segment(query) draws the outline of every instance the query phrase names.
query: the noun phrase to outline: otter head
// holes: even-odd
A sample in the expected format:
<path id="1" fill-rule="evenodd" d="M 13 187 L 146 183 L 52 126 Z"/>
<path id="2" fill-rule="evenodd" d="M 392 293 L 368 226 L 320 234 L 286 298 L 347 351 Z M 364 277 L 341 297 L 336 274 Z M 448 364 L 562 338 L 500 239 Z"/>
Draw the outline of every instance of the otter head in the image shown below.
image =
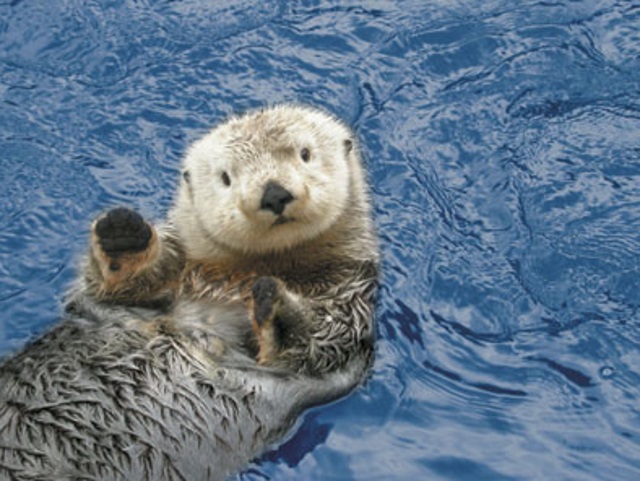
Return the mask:
<path id="1" fill-rule="evenodd" d="M 304 107 L 279 106 L 232 119 L 215 128 L 191 147 L 184 160 L 182 181 L 174 214 L 174 219 L 190 254 L 197 258 L 207 258 L 223 249 L 258 254 L 281 251 L 323 235 L 340 218 L 349 203 L 352 177 L 359 165 L 350 130 L 327 114 Z"/>

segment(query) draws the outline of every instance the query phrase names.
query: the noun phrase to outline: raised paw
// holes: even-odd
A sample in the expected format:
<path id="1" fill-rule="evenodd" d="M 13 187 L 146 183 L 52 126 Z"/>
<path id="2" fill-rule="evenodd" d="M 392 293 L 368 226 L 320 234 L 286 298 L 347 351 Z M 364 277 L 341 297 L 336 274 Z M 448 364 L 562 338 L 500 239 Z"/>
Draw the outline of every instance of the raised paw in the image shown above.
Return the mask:
<path id="1" fill-rule="evenodd" d="M 262 326 L 267 321 L 272 320 L 277 309 L 278 293 L 279 286 L 277 281 L 272 277 L 263 276 L 257 279 L 253 285 L 251 291 L 253 302 L 253 310 L 254 318 L 258 326 Z"/>
<path id="2" fill-rule="evenodd" d="M 137 212 L 123 207 L 119 207 L 111 210 L 98 220 L 94 227 L 94 231 L 101 249 L 109 258 L 117 258 L 125 254 L 134 254 L 146 250 L 149 246 L 152 235 L 152 229 Z"/>

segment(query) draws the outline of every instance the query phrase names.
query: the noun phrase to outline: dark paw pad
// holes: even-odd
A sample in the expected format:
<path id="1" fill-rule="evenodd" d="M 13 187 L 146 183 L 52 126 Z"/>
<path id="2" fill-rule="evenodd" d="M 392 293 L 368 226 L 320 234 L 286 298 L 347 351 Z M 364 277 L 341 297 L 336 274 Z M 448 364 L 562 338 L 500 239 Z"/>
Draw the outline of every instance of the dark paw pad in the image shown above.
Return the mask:
<path id="1" fill-rule="evenodd" d="M 260 325 L 272 315 L 274 308 L 274 303 L 277 297 L 278 291 L 278 285 L 275 279 L 271 277 L 261 277 L 252 285 L 252 295 L 254 302 L 254 315 L 256 322 Z"/>
<path id="2" fill-rule="evenodd" d="M 110 257 L 117 257 L 123 254 L 141 252 L 148 248 L 152 233 L 151 228 L 137 212 L 126 208 L 117 208 L 111 210 L 96 223 L 95 230 L 100 245 L 103 251 Z"/>

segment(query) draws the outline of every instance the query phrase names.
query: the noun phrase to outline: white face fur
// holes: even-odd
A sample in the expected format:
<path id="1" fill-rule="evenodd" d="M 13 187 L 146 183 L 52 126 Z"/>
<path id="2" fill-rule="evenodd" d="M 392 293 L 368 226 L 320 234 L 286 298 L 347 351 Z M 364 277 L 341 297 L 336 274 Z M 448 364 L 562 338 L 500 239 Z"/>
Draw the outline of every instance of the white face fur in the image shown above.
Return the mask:
<path id="1" fill-rule="evenodd" d="M 328 115 L 308 108 L 289 106 L 279 106 L 232 119 L 214 129 L 191 147 L 186 156 L 183 167 L 184 178 L 181 183 L 174 219 L 191 257 L 208 258 L 223 249 L 248 253 L 266 253 L 283 250 L 318 236 L 330 228 L 343 212 L 349 200 L 350 182 L 358 161 L 351 133 L 345 126 Z"/>

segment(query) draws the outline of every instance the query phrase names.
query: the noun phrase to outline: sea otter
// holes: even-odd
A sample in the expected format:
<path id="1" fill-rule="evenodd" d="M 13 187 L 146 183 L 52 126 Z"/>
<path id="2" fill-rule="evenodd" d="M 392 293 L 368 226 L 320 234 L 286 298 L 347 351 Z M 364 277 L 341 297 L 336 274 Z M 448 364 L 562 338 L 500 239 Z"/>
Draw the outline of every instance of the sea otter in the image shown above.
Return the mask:
<path id="1" fill-rule="evenodd" d="M 304 408 L 344 396 L 361 381 L 371 361 L 373 346 L 373 317 L 379 257 L 363 169 L 353 133 L 333 116 L 309 107 L 281 105 L 230 118 L 190 147 L 184 159 L 176 200 L 165 223 L 156 227 L 128 208 L 115 208 L 102 215 L 92 224 L 89 254 L 77 285 L 71 290 L 62 322 L 0 367 L 0 478 L 75 480 L 222 480 L 238 470 L 286 432 Z"/>

